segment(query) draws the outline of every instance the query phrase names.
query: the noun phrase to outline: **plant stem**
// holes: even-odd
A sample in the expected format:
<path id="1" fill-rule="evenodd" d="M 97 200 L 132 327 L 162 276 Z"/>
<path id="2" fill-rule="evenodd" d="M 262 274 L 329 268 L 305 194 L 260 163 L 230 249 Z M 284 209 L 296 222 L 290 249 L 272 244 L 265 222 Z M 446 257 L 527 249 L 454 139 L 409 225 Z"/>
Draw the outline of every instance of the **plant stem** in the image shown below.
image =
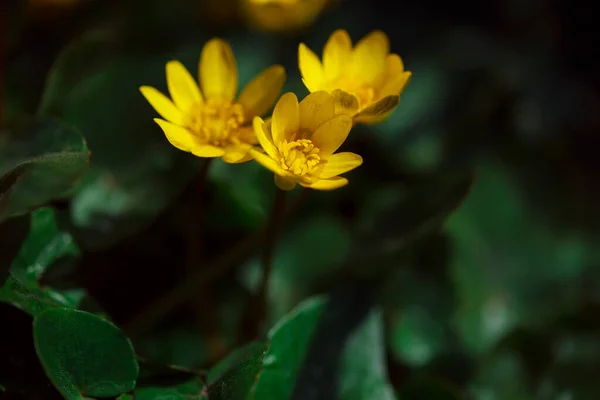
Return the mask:
<path id="1" fill-rule="evenodd" d="M 190 277 L 174 288 L 168 291 L 151 303 L 123 327 L 130 337 L 150 329 L 158 323 L 165 316 L 174 311 L 197 293 L 228 272 L 236 265 L 251 254 L 256 247 L 261 244 L 266 232 L 263 226 L 257 233 L 242 240 L 232 247 L 230 251 L 220 256 L 214 261 L 195 271 Z M 309 190 L 305 190 L 295 198 L 286 211 L 284 220 L 292 214 L 305 199 Z"/>
<path id="2" fill-rule="evenodd" d="M 208 172 L 212 163 L 212 158 L 206 158 L 202 164 L 196 178 L 196 184 L 191 199 L 189 211 L 190 218 L 188 234 L 188 255 L 186 265 L 185 274 L 186 280 L 192 279 L 195 275 L 196 271 L 203 267 L 204 232 L 204 213 L 207 184 L 207 178 Z M 197 324 L 200 328 L 208 345 L 211 358 L 216 360 L 221 358 L 226 349 L 224 344 L 219 336 L 218 329 L 218 322 L 215 312 L 213 292 L 210 286 L 206 286 L 203 291 L 199 291 L 190 298 L 190 308 L 194 315 Z"/>
<path id="3" fill-rule="evenodd" d="M 286 192 L 276 187 L 276 191 L 265 235 L 265 240 L 262 255 L 262 259 L 263 271 L 261 283 L 258 294 L 258 307 L 259 325 L 264 324 L 266 319 L 268 299 L 269 284 L 272 271 L 272 267 L 273 257 L 278 236 L 283 220 L 285 209 Z"/>

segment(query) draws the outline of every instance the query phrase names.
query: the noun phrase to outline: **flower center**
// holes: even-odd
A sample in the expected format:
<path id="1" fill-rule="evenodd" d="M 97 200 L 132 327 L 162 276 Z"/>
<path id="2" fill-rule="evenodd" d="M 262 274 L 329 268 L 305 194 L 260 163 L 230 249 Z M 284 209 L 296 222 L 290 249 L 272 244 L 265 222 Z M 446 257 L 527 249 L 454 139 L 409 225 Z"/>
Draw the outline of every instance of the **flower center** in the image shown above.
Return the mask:
<path id="1" fill-rule="evenodd" d="M 373 85 L 363 82 L 358 78 L 346 76 L 342 76 L 335 81 L 331 86 L 332 90 L 339 89 L 356 96 L 359 101 L 359 108 L 362 109 L 372 104 L 376 98 L 376 91 Z"/>
<path id="2" fill-rule="evenodd" d="M 193 108 L 191 113 L 188 116 L 186 126 L 194 132 L 203 142 L 217 146 L 223 146 L 227 144 L 239 144 L 241 139 L 236 133 L 244 121 L 244 111 L 242 106 L 238 103 L 233 103 L 228 101 L 209 99 Z"/>
<path id="3" fill-rule="evenodd" d="M 299 177 L 306 177 L 306 175 L 312 175 L 318 170 L 321 159 L 319 155 L 319 151 L 309 139 L 302 139 L 289 142 L 285 139 L 280 146 L 280 165 L 283 170 L 288 171 Z"/>

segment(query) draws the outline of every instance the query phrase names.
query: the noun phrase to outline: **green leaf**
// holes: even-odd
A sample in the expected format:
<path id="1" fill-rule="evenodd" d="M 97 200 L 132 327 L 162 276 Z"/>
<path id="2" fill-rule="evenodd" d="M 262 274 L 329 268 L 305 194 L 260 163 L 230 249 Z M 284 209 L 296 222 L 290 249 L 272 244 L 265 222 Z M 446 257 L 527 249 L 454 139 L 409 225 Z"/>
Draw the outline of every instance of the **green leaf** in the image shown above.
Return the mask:
<path id="1" fill-rule="evenodd" d="M 28 126 L 18 132 L 0 137 L 0 178 L 2 182 L 0 196 L 0 221 L 9 217 L 22 214 L 56 199 L 62 198 L 71 194 L 76 185 L 86 170 L 89 162 L 90 154 L 85 141 L 75 130 L 52 119 L 42 118 L 28 124 Z"/>
<path id="2" fill-rule="evenodd" d="M 401 263 L 399 260 L 417 251 L 420 244 L 438 231 L 448 218 L 462 203 L 468 197 L 474 178 L 472 171 L 449 169 L 416 181 L 410 185 L 379 192 L 377 197 L 367 193 L 366 206 L 356 227 L 361 245 L 351 257 L 353 266 L 357 273 L 368 276 L 386 274 Z M 365 269 L 366 264 L 369 268 Z"/>
<path id="3" fill-rule="evenodd" d="M 211 400 L 226 400 L 245 399 L 250 390 L 256 382 L 257 377 L 261 370 L 264 355 L 267 347 L 267 343 L 261 342 L 253 342 L 241 348 L 237 349 L 220 362 L 209 371 L 208 378 L 209 389 L 208 394 Z"/>
<path id="4" fill-rule="evenodd" d="M 592 243 L 577 233 L 552 229 L 545 220 L 537 217 L 536 213 L 525 200 L 515 175 L 502 164 L 488 163 L 479 167 L 477 183 L 465 204 L 447 221 L 446 231 L 453 241 L 452 258 L 449 266 L 457 293 L 458 306 L 453 319 L 464 343 L 471 352 L 484 353 L 514 327 L 523 324 L 527 326 L 540 325 L 562 312 L 579 307 L 581 284 L 584 272 L 592 259 L 595 249 Z"/>
<path id="5" fill-rule="evenodd" d="M 194 380 L 181 384 L 171 388 L 155 387 L 150 387 L 140 388 L 135 390 L 135 400 L 208 400 L 208 398 L 205 385 L 198 379 L 194 379 Z"/>
<path id="6" fill-rule="evenodd" d="M 124 394 L 120 396 L 116 399 L 119 400 L 134 400 L 133 396 L 128 394 Z"/>
<path id="7" fill-rule="evenodd" d="M 198 169 L 201 159 L 173 148 L 153 119 L 159 117 L 138 90 L 141 85 L 152 85 L 166 92 L 165 64 L 170 60 L 180 58 L 180 54 L 137 54 L 133 57 L 115 53 L 111 35 L 104 37 L 102 33 L 92 32 L 65 50 L 59 57 L 48 79 L 45 100 L 40 112 L 59 116 L 85 132 L 87 142 L 94 153 L 89 173 L 71 200 L 70 215 L 78 242 L 86 249 L 95 249 L 109 246 L 147 226 L 153 219 L 181 194 Z M 102 54 L 102 57 L 89 57 L 89 54 Z"/>
<path id="8" fill-rule="evenodd" d="M 11 272 L 13 277 L 21 282 L 35 282 L 39 280 L 47 269 L 55 262 L 60 259 L 66 257 L 73 258 L 78 257 L 80 253 L 70 234 L 59 229 L 56 222 L 56 217 L 54 209 L 46 207 L 34 211 L 31 215 L 30 227 L 30 231 L 17 256 L 13 261 L 11 265 Z"/>
<path id="9" fill-rule="evenodd" d="M 369 400 L 373 399 L 384 400 L 396 400 L 394 391 L 387 377 L 382 312 L 378 310 L 372 312 L 348 339 L 344 352 L 340 382 L 340 395 L 342 400 Z"/>
<path id="10" fill-rule="evenodd" d="M 393 354 L 400 360 L 406 364 L 417 367 L 425 366 L 444 350 L 447 344 L 443 325 L 429 311 L 420 306 L 409 306 L 400 310 L 398 318 L 392 324 L 390 335 L 390 344 Z"/>
<path id="11" fill-rule="evenodd" d="M 116 396 L 134 389 L 139 371 L 132 345 L 126 336 L 113 324 L 87 312 L 65 308 L 51 308 L 40 313 L 34 320 L 33 328 L 36 351 L 47 374 L 57 389 L 68 399 L 80 399 L 84 397 L 103 397 Z"/>
<path id="12" fill-rule="evenodd" d="M 303 302 L 276 324 L 269 332 L 270 345 L 263 358 L 263 367 L 258 381 L 252 390 L 250 398 L 258 400 L 274 399 L 289 400 L 293 392 L 296 376 L 301 367 L 307 350 L 320 317 L 324 308 L 325 298 L 313 298 Z"/>
<path id="13" fill-rule="evenodd" d="M 49 308 L 58 307 L 65 307 L 74 308 L 78 306 L 85 294 L 82 289 L 75 289 L 71 291 L 59 291 L 48 287 L 42 288 L 36 283 L 28 283 L 24 284 L 10 276 L 0 290 L 0 302 L 4 302 L 12 305 L 34 316 L 39 314 Z"/>
<path id="14" fill-rule="evenodd" d="M 85 289 L 57 290 L 51 287 L 41 287 L 38 281 L 47 270 L 60 260 L 73 259 L 79 255 L 79 251 L 70 234 L 58 228 L 55 211 L 51 208 L 46 207 L 34 211 L 30 216 L 30 230 L 10 266 L 10 276 L 0 288 L 0 300 L 13 305 L 35 316 L 48 307 L 65 307 L 76 308 L 85 294 Z"/>

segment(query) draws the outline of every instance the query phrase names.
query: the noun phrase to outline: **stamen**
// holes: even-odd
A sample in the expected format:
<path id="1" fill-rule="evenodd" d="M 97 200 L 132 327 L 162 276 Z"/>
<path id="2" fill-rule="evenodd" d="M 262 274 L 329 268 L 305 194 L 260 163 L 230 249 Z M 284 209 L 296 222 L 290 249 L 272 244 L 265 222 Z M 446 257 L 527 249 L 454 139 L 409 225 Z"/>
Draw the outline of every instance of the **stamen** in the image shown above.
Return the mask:
<path id="1" fill-rule="evenodd" d="M 309 139 L 301 139 L 288 142 L 286 139 L 281 143 L 280 150 L 281 157 L 279 161 L 280 166 L 283 170 L 288 171 L 300 177 L 305 177 L 314 173 L 315 173 L 321 161 L 319 154 L 319 149 L 314 147 L 314 145 Z"/>
<path id="2" fill-rule="evenodd" d="M 241 140 L 235 133 L 244 121 L 244 112 L 243 107 L 239 104 L 226 101 L 210 99 L 192 109 L 188 116 L 186 126 L 196 134 L 203 142 L 217 146 L 224 146 L 228 144 L 239 144 Z"/>

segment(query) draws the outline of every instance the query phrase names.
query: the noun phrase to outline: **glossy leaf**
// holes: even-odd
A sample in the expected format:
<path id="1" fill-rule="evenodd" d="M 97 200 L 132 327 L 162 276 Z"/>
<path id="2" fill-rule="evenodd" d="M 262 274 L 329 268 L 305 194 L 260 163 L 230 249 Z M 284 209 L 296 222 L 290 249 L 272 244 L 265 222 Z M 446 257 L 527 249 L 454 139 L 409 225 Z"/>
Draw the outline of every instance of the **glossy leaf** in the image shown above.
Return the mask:
<path id="1" fill-rule="evenodd" d="M 136 389 L 134 393 L 135 395 L 135 400 L 208 400 L 209 398 L 206 392 L 206 388 L 200 380 L 196 379 L 176 386 L 171 388 L 153 387 L 147 387 Z"/>
<path id="2" fill-rule="evenodd" d="M 247 395 L 255 384 L 262 367 L 264 354 L 267 348 L 267 343 L 261 342 L 255 342 L 247 345 L 234 351 L 209 371 L 208 378 L 209 389 L 208 394 L 211 400 L 226 400 L 245 399 Z"/>
<path id="3" fill-rule="evenodd" d="M 55 211 L 51 208 L 42 208 L 34 211 L 31 215 L 30 231 L 19 252 L 13 261 L 11 267 L 12 276 L 21 282 L 35 282 L 40 279 L 44 272 L 55 262 L 64 257 L 73 258 L 79 256 L 79 250 L 73 240 L 72 236 L 68 233 L 59 229 L 57 225 Z"/>
<path id="4" fill-rule="evenodd" d="M 314 298 L 305 301 L 278 322 L 269 332 L 270 345 L 263 358 L 263 367 L 258 381 L 251 391 L 253 399 L 259 400 L 273 398 L 289 400 L 293 392 L 296 376 L 299 371 L 314 332 L 324 307 L 325 299 L 321 298 Z"/>
<path id="5" fill-rule="evenodd" d="M 344 352 L 340 381 L 340 399 L 345 400 L 368 400 L 372 399 L 387 400 L 396 400 L 396 396 L 392 387 L 388 381 L 386 367 L 383 322 L 381 311 L 377 310 L 372 312 L 348 339 Z"/>
<path id="6" fill-rule="evenodd" d="M 77 307 L 80 302 L 85 295 L 85 289 L 58 290 L 48 286 L 40 286 L 39 281 L 43 274 L 59 260 L 72 259 L 79 256 L 79 251 L 70 234 L 60 229 L 57 225 L 55 210 L 45 207 L 34 211 L 30 215 L 30 229 L 17 254 L 10 265 L 10 276 L 0 288 L 0 300 L 13 305 L 32 315 L 36 315 L 47 308 L 52 307 Z"/>
<path id="7" fill-rule="evenodd" d="M 35 318 L 33 328 L 36 351 L 48 376 L 59 391 L 68 399 L 80 399 L 84 397 L 101 397 L 116 396 L 134 389 L 139 370 L 131 343 L 123 333 L 111 323 L 87 312 L 63 308 L 52 308 L 44 311 Z"/>
<path id="8" fill-rule="evenodd" d="M 77 131 L 70 127 L 51 119 L 41 118 L 30 123 L 24 128 L 17 132 L 0 137 L 0 190 L 0 221 L 11 216 L 24 214 L 30 210 L 45 204 L 53 200 L 62 198 L 71 194 L 86 170 L 89 162 L 90 154 L 85 141 Z"/>

